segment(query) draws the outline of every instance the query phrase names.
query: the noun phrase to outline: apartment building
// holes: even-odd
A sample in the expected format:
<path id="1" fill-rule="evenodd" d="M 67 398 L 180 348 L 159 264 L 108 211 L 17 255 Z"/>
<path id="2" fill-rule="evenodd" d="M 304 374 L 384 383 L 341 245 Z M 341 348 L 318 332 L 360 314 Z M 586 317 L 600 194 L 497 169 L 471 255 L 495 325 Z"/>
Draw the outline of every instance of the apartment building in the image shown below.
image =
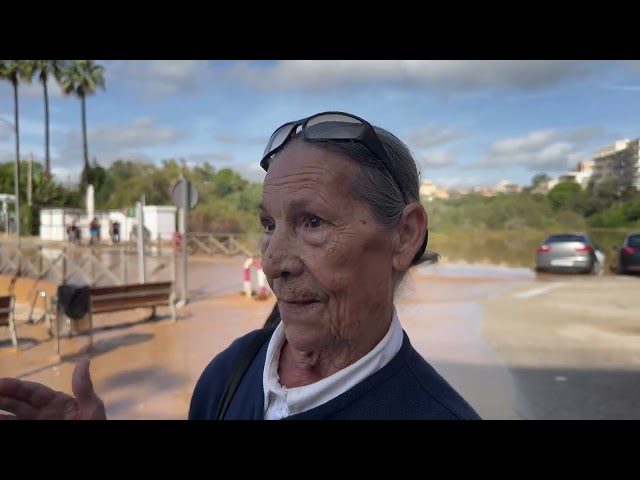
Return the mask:
<path id="1" fill-rule="evenodd" d="M 583 189 L 587 187 L 592 178 L 594 172 L 594 168 L 595 162 L 592 160 L 586 160 L 588 161 L 579 162 L 575 169 L 559 176 L 556 183 L 560 182 L 571 181 L 579 184 Z"/>
<path id="2" fill-rule="evenodd" d="M 502 180 L 504 181 L 499 182 L 495 190 L 498 193 L 520 193 L 523 189 L 523 187 L 517 184 L 515 184 L 506 180 Z"/>
<path id="3" fill-rule="evenodd" d="M 419 190 L 419 194 L 422 200 L 426 200 L 428 201 L 432 200 L 436 193 L 438 189 L 434 182 L 430 180 L 424 180 L 421 184 Z"/>
<path id="4" fill-rule="evenodd" d="M 419 192 L 421 200 L 430 202 L 436 199 L 446 199 L 450 197 L 449 191 L 445 188 L 441 188 L 436 185 L 433 181 L 429 180 L 424 180 L 420 186 Z"/>
<path id="5" fill-rule="evenodd" d="M 589 185 L 595 186 L 607 179 L 613 179 L 618 189 L 622 189 L 630 187 L 640 190 L 640 139 L 630 140 L 624 139 L 617 141 L 598 150 L 593 160 L 593 172 L 590 178 Z"/>

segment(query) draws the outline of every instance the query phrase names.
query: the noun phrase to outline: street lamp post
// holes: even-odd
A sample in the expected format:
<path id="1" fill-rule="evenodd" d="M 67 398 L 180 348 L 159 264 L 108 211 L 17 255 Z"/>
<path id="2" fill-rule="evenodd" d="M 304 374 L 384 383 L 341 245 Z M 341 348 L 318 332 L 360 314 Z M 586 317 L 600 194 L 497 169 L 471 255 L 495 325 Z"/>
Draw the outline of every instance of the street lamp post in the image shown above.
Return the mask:
<path id="1" fill-rule="evenodd" d="M 19 140 L 17 127 L 13 123 L 1 117 L 0 119 L 11 127 L 15 137 L 16 147 L 16 159 L 14 171 L 14 179 L 15 187 L 14 185 L 15 199 L 15 226 L 17 245 L 18 250 L 20 253 L 20 212 L 19 189 L 20 167 L 20 159 Z"/>

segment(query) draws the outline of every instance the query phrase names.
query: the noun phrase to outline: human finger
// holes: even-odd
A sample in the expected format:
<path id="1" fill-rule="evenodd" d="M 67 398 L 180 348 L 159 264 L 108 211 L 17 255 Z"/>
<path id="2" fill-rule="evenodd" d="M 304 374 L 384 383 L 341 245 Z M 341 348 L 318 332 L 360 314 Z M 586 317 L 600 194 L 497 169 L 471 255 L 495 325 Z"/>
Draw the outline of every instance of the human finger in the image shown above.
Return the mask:
<path id="1" fill-rule="evenodd" d="M 104 403 L 95 392 L 90 374 L 90 362 L 88 358 L 83 358 L 76 366 L 73 373 L 72 384 L 72 389 L 76 398 L 77 410 L 73 418 L 80 420 L 106 420 L 106 409 Z"/>
<path id="2" fill-rule="evenodd" d="M 78 362 L 78 363 L 74 369 L 72 379 L 72 390 L 80 408 L 94 407 L 97 403 L 101 402 L 94 389 L 92 380 L 90 374 L 90 362 L 88 358 L 84 358 Z"/>
<path id="3" fill-rule="evenodd" d="M 24 419 L 34 419 L 37 415 L 36 409 L 32 406 L 25 402 L 14 398 L 8 397 L 0 396 L 0 412 L 6 412 L 1 415 L 14 415 Z"/>
<path id="4" fill-rule="evenodd" d="M 55 401 L 66 401 L 72 398 L 62 392 L 58 392 L 42 384 L 35 382 L 21 380 L 14 378 L 2 378 L 0 381 L 0 410 L 8 411 L 17 415 L 21 418 L 33 418 L 37 417 L 37 412 Z"/>
<path id="5" fill-rule="evenodd" d="M 67 394 L 56 391 L 45 385 L 37 382 L 27 381 L 9 377 L 0 378 L 0 397 L 7 397 L 26 402 L 34 407 L 41 407 L 48 404 L 58 396 Z"/>

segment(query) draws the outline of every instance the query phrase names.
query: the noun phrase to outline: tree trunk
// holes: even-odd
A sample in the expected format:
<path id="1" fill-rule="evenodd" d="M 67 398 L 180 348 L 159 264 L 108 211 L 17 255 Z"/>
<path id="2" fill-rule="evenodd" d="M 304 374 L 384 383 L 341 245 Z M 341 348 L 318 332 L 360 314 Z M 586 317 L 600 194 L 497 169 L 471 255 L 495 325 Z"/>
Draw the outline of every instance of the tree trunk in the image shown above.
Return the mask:
<path id="1" fill-rule="evenodd" d="M 82 172 L 82 184 L 86 187 L 89 182 L 89 145 L 87 141 L 87 105 L 85 93 L 80 92 L 80 102 L 82 102 L 82 143 L 84 150 L 84 168 Z"/>
<path id="2" fill-rule="evenodd" d="M 19 127 L 19 107 L 18 84 L 18 78 L 13 78 L 12 82 L 14 93 L 14 125 L 16 157 L 16 162 L 14 174 L 15 188 L 15 210 L 16 208 L 15 221 L 16 237 L 19 243 L 20 237 L 20 209 L 19 192 L 20 188 L 19 184 L 20 178 L 20 150 Z"/>
<path id="3" fill-rule="evenodd" d="M 47 75 L 45 74 L 41 76 L 41 80 L 43 85 L 44 97 L 45 127 L 45 176 L 48 180 L 51 176 L 50 163 L 50 128 L 49 105 L 48 89 L 47 80 Z"/>

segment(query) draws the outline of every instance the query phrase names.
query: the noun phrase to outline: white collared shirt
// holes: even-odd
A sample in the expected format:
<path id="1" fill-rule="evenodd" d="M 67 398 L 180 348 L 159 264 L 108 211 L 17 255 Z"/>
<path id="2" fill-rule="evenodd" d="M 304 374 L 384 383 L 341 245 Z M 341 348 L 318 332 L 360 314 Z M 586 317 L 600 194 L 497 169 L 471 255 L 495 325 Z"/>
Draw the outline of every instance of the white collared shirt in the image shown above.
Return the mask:
<path id="1" fill-rule="evenodd" d="M 403 331 L 394 305 L 391 325 L 389 330 L 383 339 L 366 355 L 353 364 L 317 382 L 305 386 L 293 388 L 287 388 L 280 385 L 278 370 L 281 349 L 285 340 L 283 323 L 279 323 L 272 336 L 268 346 L 263 374 L 264 406 L 264 420 L 276 420 L 312 409 L 329 401 L 347 391 L 389 363 L 401 348 L 403 340 Z"/>

